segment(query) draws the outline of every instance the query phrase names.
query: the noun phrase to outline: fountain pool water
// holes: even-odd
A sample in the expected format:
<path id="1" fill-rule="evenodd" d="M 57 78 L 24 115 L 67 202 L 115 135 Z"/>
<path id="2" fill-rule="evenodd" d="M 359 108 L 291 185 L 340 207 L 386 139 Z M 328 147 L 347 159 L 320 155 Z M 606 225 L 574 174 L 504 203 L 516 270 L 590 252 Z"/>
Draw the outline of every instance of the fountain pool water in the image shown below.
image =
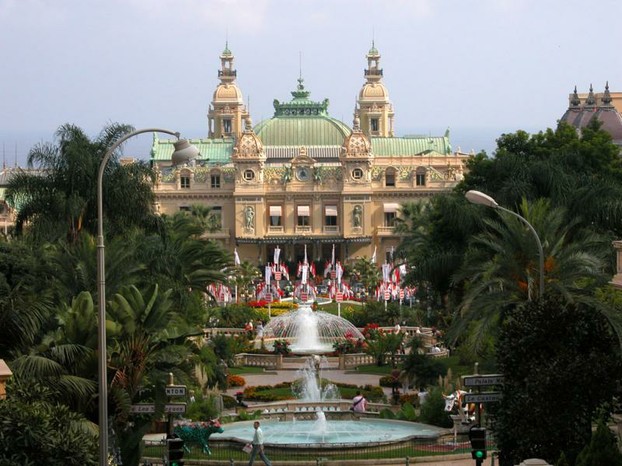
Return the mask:
<path id="1" fill-rule="evenodd" d="M 414 438 L 423 438 L 436 439 L 444 430 L 433 426 L 405 421 L 383 419 L 333 420 L 327 421 L 323 412 L 319 411 L 317 420 L 305 420 L 281 421 L 273 419 L 260 421 L 266 444 L 283 446 L 305 444 L 321 444 L 326 447 L 348 444 L 354 445 L 371 442 L 378 443 L 393 443 Z M 251 441 L 253 434 L 253 421 L 244 421 L 227 425 L 223 434 L 212 434 L 212 439 L 217 440 L 221 438 L 233 438 L 245 442 Z"/>
<path id="2" fill-rule="evenodd" d="M 352 323 L 338 316 L 322 311 L 313 311 L 309 304 L 303 304 L 300 308 L 272 318 L 265 328 L 264 333 L 266 340 L 277 339 L 286 339 L 290 344 L 290 348 L 294 354 L 317 354 L 332 352 L 334 342 L 343 341 L 347 338 L 357 339 L 364 339 L 363 335 Z"/>
<path id="3" fill-rule="evenodd" d="M 436 439 L 446 430 L 423 424 L 404 421 L 358 417 L 351 420 L 327 419 L 325 412 L 316 407 L 315 420 L 297 420 L 295 416 L 307 416 L 312 409 L 301 407 L 301 411 L 296 410 L 293 420 L 284 420 L 270 419 L 261 421 L 265 444 L 287 448 L 303 445 L 313 448 L 345 448 L 372 442 L 378 444 L 393 444 L 407 441 L 414 438 L 423 439 Z M 329 384 L 321 389 L 319 383 L 323 357 L 315 355 L 307 358 L 306 364 L 301 370 L 300 389 L 296 392 L 301 401 L 315 402 L 339 399 L 337 387 Z M 212 440 L 226 439 L 247 442 L 253 439 L 253 420 L 228 424 L 223 434 L 212 434 Z M 329 409 L 325 405 L 322 409 Z"/>

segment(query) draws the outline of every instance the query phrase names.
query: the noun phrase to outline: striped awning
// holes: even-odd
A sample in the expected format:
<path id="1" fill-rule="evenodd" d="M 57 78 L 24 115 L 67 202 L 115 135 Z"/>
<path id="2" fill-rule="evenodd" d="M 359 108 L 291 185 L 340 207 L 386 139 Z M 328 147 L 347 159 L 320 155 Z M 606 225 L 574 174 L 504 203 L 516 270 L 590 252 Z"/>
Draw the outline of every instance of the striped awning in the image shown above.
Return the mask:
<path id="1" fill-rule="evenodd" d="M 337 206 L 333 205 L 328 205 L 326 206 L 325 207 L 325 215 L 328 216 L 337 216 Z"/>
<path id="2" fill-rule="evenodd" d="M 278 205 L 279 206 L 270 206 L 269 210 L 270 212 L 270 216 L 281 216 L 282 214 L 282 206 Z"/>
<path id="3" fill-rule="evenodd" d="M 400 207 L 401 206 L 397 203 L 384 203 L 384 212 L 387 213 L 395 213 Z"/>
<path id="4" fill-rule="evenodd" d="M 297 207 L 297 215 L 300 216 L 310 216 L 310 207 L 307 205 L 300 205 L 298 206 Z"/>

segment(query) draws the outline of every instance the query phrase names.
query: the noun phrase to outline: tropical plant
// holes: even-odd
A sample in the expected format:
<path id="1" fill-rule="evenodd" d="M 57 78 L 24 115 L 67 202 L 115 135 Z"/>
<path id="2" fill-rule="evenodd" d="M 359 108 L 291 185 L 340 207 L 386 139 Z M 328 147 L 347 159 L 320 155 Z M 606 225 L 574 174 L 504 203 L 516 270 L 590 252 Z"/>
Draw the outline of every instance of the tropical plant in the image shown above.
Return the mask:
<path id="1" fill-rule="evenodd" d="M 451 334 L 454 341 L 469 328 L 468 344 L 476 354 L 489 334 L 495 334 L 499 324 L 519 304 L 539 297 L 539 254 L 533 234 L 519 219 L 508 214 L 503 214 L 497 219 L 488 219 L 484 221 L 486 228 L 482 233 L 473 237 L 462 268 L 455 275 L 456 282 L 465 282 L 465 293 L 459 308 L 460 318 L 455 321 Z M 543 246 L 545 292 L 554 294 L 567 302 L 591 302 L 595 288 L 606 283 L 608 277 L 605 273 L 609 251 L 609 244 L 602 236 L 578 227 L 578 222 L 567 222 L 564 209 L 550 207 L 550 201 L 542 199 L 532 204 L 523 201 L 520 207 L 521 214 L 537 231 Z"/>
<path id="2" fill-rule="evenodd" d="M 10 382 L 7 388 L 8 398 L 0 401 L 0 464 L 5 465 L 38 466 L 43 464 L 53 466 L 94 466 L 98 464 L 98 450 L 97 431 L 84 417 L 65 406 L 48 401 L 47 387 L 35 384 L 24 387 L 20 387 Z"/>
<path id="3" fill-rule="evenodd" d="M 165 219 L 162 235 L 149 235 L 142 240 L 142 246 L 136 251 L 140 261 L 145 264 L 146 270 L 144 279 L 149 283 L 157 283 L 164 289 L 171 289 L 171 298 L 177 309 L 189 322 L 204 325 L 206 320 L 206 301 L 210 298 L 207 292 L 208 285 L 224 282 L 226 278 L 225 269 L 230 263 L 232 258 L 230 254 L 224 250 L 221 244 L 203 237 L 204 230 L 197 218 L 181 213 Z"/>
<path id="4" fill-rule="evenodd" d="M 239 297 L 243 297 L 244 301 L 247 302 L 252 299 L 254 299 L 254 282 L 261 277 L 261 272 L 257 266 L 247 261 L 245 261 L 240 264 L 234 266 L 228 273 L 229 278 L 228 282 L 231 287 L 237 290 L 238 296 L 236 298 L 236 302 L 240 302 Z"/>
<path id="5" fill-rule="evenodd" d="M 71 243 L 76 241 L 81 231 L 86 230 L 95 235 L 97 225 L 97 176 L 100 163 L 108 149 L 117 141 L 133 129 L 129 126 L 115 123 L 105 127 L 96 139 L 91 139 L 77 126 L 70 124 L 63 125 L 56 131 L 57 144 L 43 143 L 34 146 L 29 153 L 27 163 L 32 170 L 18 172 L 10 178 L 5 197 L 10 206 L 17 210 L 16 233 L 21 235 L 28 224 L 29 236 L 36 240 L 53 242 L 64 237 Z M 124 232 L 134 226 L 152 227 L 156 222 L 152 213 L 153 197 L 151 186 L 154 179 L 152 171 L 145 162 L 122 164 L 114 156 L 106 166 L 103 183 L 103 200 L 107 232 L 113 236 Z"/>
<path id="6" fill-rule="evenodd" d="M 374 291 L 381 279 L 380 272 L 376 264 L 366 257 L 362 257 L 356 259 L 350 271 L 351 280 L 355 280 L 361 282 L 365 288 L 366 292 L 366 301 Z"/>
<path id="7" fill-rule="evenodd" d="M 112 299 L 108 307 L 107 320 L 108 335 L 111 339 L 109 369 L 113 375 L 110 384 L 111 410 L 114 414 L 113 425 L 117 433 L 123 464 L 136 464 L 140 456 L 142 436 L 149 427 L 150 419 L 129 419 L 131 404 L 140 401 L 143 395 L 162 400 L 164 384 L 168 381 L 169 373 L 173 373 L 176 383 L 193 382 L 196 370 L 213 375 L 215 358 L 209 347 L 201 347 L 186 338 L 197 333 L 196 329 L 187 323 L 173 305 L 170 290 L 160 293 L 157 284 L 142 294 L 135 286 L 131 285 L 121 289 Z"/>

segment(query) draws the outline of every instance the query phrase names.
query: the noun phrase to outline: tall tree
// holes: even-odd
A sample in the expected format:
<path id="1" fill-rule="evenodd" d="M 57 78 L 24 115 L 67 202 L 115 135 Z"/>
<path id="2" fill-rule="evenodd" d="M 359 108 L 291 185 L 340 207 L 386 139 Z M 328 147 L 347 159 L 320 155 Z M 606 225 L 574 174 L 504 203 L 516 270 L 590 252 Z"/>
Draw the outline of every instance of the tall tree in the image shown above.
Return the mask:
<path id="1" fill-rule="evenodd" d="M 164 387 L 170 373 L 174 373 L 176 382 L 185 383 L 196 381 L 195 370 L 213 377 L 215 370 L 215 356 L 209 347 L 200 347 L 187 338 L 197 334 L 197 328 L 188 324 L 170 300 L 171 291 L 161 292 L 156 285 L 142 294 L 135 286 L 127 286 L 114 296 L 110 304 L 107 319 L 111 342 L 109 368 L 111 372 L 111 394 L 114 417 L 113 424 L 117 433 L 123 464 L 136 465 L 140 457 L 143 435 L 149 427 L 150 419 L 134 418 L 130 424 L 129 412 L 131 404 L 141 401 L 146 395 L 149 399 L 163 401 Z"/>
<path id="2" fill-rule="evenodd" d="M 28 156 L 28 167 L 35 170 L 21 171 L 10 178 L 6 194 L 6 201 L 17 210 L 16 232 L 22 235 L 27 224 L 30 237 L 40 241 L 54 241 L 65 237 L 70 243 L 76 241 L 81 231 L 86 230 L 95 235 L 97 219 L 97 175 L 100 163 L 108 149 L 118 140 L 132 130 L 131 126 L 114 123 L 106 126 L 95 139 L 91 139 L 77 126 L 70 124 L 62 125 L 56 132 L 57 143 L 41 143 L 32 148 Z M 103 200 L 107 231 L 115 235 L 134 225 L 153 226 L 155 221 L 152 210 L 154 196 L 151 188 L 154 177 L 152 170 L 143 162 L 121 164 L 116 156 L 107 163 L 103 184 Z"/>
<path id="3" fill-rule="evenodd" d="M 577 454 L 590 439 L 592 423 L 600 408 L 608 409 L 616 391 L 618 375 L 622 366 L 619 347 L 606 320 L 600 315 L 581 303 L 566 303 L 555 293 L 551 293 L 541 300 L 527 302 L 517 308 L 505 321 L 497 346 L 498 367 L 504 375 L 503 400 L 495 411 L 495 437 L 502 454 L 502 465 L 514 465 L 527 458 L 536 457 L 544 459 L 553 464 L 563 450 L 573 465 Z"/>
<path id="4" fill-rule="evenodd" d="M 232 256 L 218 243 L 203 236 L 205 229 L 198 218 L 184 213 L 180 213 L 164 219 L 164 228 L 161 234 L 146 235 L 137 251 L 139 259 L 146 267 L 144 279 L 150 283 L 157 283 L 164 289 L 172 289 L 172 299 L 179 311 L 184 313 L 191 322 L 205 324 L 205 302 L 208 298 L 206 287 L 211 284 L 224 282 L 226 278 L 226 267 L 232 263 Z"/>
<path id="5" fill-rule="evenodd" d="M 477 353 L 479 344 L 488 341 L 483 337 L 498 331 L 498 324 L 521 303 L 540 298 L 538 287 L 540 275 L 539 264 L 539 252 L 532 232 L 516 217 L 503 213 L 496 218 L 485 219 L 486 228 L 481 234 L 473 236 L 462 267 L 455 275 L 455 281 L 465 283 L 465 293 L 459 308 L 460 318 L 456 320 L 452 333 L 455 340 L 471 324 L 469 342 Z M 566 223 L 564 208 L 551 209 L 548 201 L 540 200 L 531 205 L 524 200 L 520 209 L 522 216 L 534 226 L 543 245 L 545 293 L 553 293 L 565 302 L 594 302 L 592 297 L 596 288 L 606 283 L 608 277 L 605 273 L 610 246 L 603 237 L 578 226 L 578 222 Z"/>

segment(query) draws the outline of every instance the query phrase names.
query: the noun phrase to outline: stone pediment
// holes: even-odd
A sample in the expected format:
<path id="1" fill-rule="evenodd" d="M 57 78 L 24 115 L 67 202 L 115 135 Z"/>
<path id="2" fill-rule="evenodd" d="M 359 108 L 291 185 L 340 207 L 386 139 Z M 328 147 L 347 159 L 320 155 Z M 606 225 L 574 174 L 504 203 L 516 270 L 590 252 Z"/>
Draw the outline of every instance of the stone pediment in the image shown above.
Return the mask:
<path id="1" fill-rule="evenodd" d="M 306 147 L 302 146 L 301 145 L 298 155 L 291 160 L 291 166 L 313 166 L 316 162 L 316 160 L 308 156 Z"/>

